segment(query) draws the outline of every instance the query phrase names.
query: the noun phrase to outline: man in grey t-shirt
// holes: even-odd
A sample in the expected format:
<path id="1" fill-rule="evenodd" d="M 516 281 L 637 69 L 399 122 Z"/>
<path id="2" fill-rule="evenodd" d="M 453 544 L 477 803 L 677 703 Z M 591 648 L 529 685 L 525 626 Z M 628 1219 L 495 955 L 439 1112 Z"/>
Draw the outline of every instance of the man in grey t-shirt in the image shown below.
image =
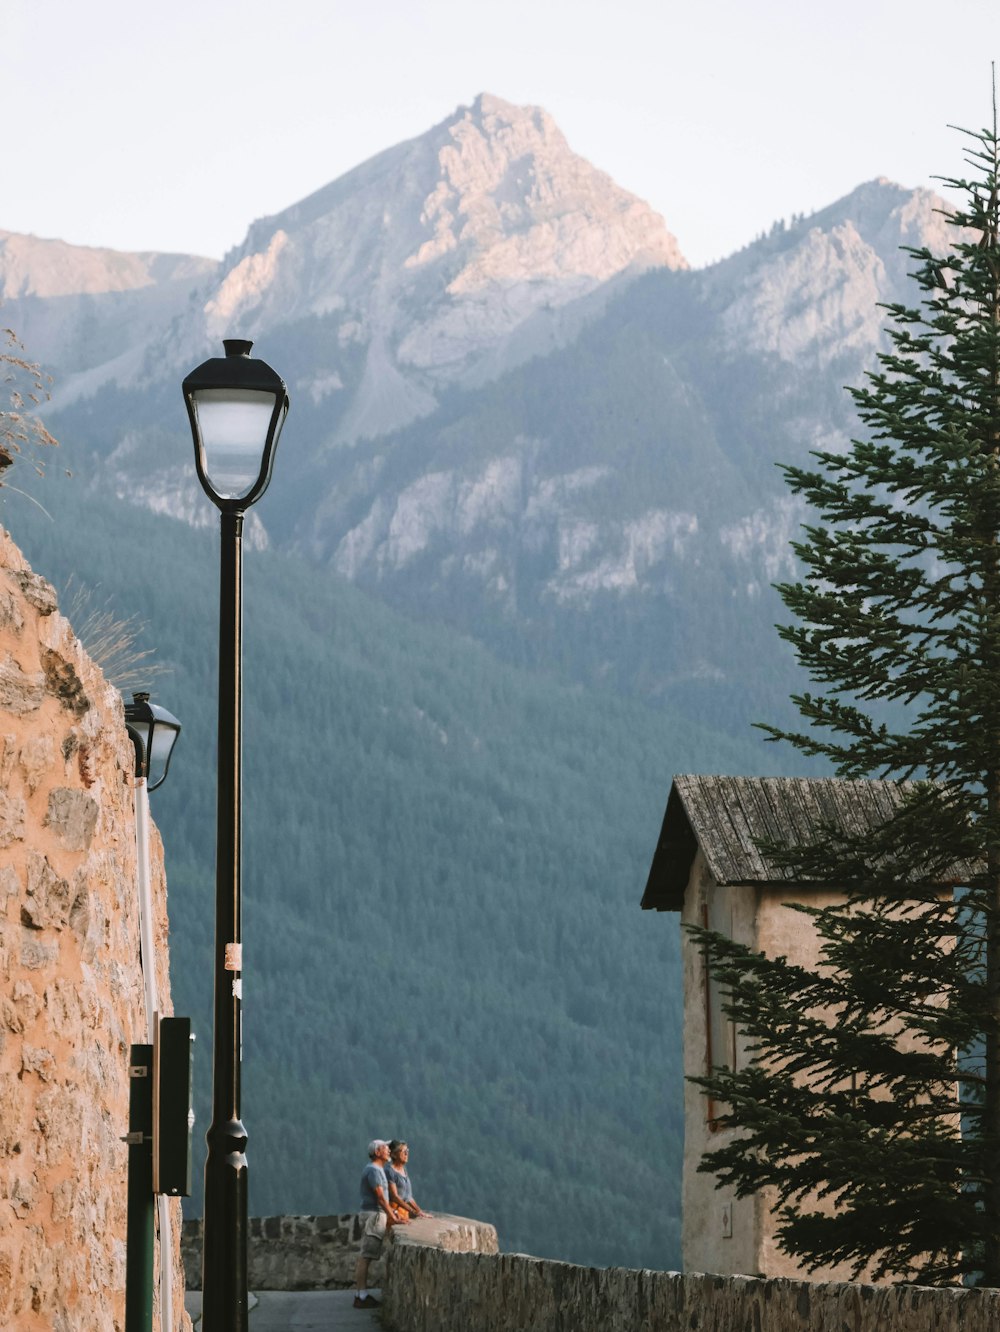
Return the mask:
<path id="1" fill-rule="evenodd" d="M 388 1142 L 375 1138 L 368 1146 L 369 1164 L 362 1173 L 360 1211 L 363 1227 L 360 1254 L 356 1264 L 354 1307 L 371 1307 L 380 1303 L 366 1291 L 369 1263 L 380 1256 L 385 1235 L 391 1225 L 400 1223 L 395 1220 L 389 1203 L 388 1188 L 384 1167 L 390 1156 Z"/>

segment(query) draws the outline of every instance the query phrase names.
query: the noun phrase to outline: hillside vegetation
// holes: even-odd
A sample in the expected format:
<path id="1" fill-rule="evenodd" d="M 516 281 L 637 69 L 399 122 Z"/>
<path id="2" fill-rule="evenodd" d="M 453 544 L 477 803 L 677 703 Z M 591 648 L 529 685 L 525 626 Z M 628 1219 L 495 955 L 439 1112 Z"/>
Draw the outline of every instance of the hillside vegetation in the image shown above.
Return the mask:
<path id="1" fill-rule="evenodd" d="M 329 1212 L 352 1207 L 367 1139 L 375 1134 L 408 1136 L 419 1197 L 427 1205 L 495 1221 L 506 1247 L 588 1263 L 666 1266 L 678 1264 L 681 1003 L 676 920 L 640 913 L 638 903 L 673 771 L 773 771 L 772 752 L 751 737 L 737 740 L 672 714 L 513 669 L 458 635 L 412 623 L 359 591 L 286 556 L 246 553 L 244 1117 L 248 1128 L 252 1213 Z M 198 1146 L 209 1120 L 217 537 L 115 501 L 51 471 L 39 491 L 49 516 L 8 491 L 0 515 L 36 567 L 63 588 L 71 575 L 121 615 L 141 614 L 158 663 L 170 669 L 154 692 L 185 724 L 168 783 L 152 800 L 167 849 L 175 1004 L 196 1019 Z M 635 1178 L 643 1178 L 651 1205 L 636 1207 Z"/>

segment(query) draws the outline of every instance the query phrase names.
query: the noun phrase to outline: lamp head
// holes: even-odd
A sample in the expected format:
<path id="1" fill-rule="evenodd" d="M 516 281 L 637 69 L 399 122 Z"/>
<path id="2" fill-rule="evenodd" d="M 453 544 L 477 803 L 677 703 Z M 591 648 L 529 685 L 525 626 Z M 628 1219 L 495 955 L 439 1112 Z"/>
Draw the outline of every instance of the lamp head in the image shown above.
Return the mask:
<path id="1" fill-rule="evenodd" d="M 250 358 L 252 341 L 225 339 L 225 357 L 206 360 L 185 378 L 182 388 L 192 430 L 198 478 L 209 497 L 221 510 L 242 512 L 259 498 L 269 483 L 278 439 L 290 404 L 284 380 L 264 362 Z"/>
<path id="2" fill-rule="evenodd" d="M 133 702 L 125 705 L 125 721 L 136 750 L 136 777 L 146 777 L 148 791 L 156 789 L 165 780 L 174 746 L 181 730 L 181 724 L 174 716 L 161 706 L 150 703 L 148 692 L 133 693 Z"/>

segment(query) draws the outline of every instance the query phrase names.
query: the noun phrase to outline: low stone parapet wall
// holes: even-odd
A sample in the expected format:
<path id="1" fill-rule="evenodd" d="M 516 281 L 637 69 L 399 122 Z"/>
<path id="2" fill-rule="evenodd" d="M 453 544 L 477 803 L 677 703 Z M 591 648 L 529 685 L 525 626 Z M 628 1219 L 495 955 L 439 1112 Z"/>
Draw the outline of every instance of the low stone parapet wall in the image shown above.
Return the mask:
<path id="1" fill-rule="evenodd" d="M 519 1255 L 454 1254 L 401 1244 L 390 1251 L 384 1290 L 383 1324 L 393 1332 L 692 1332 L 842 1332 L 995 1332 L 1000 1326 L 1000 1291 L 832 1284 L 617 1269 L 594 1269 Z"/>
<path id="2" fill-rule="evenodd" d="M 320 1216 L 279 1216 L 250 1219 L 248 1241 L 248 1286 L 255 1291 L 343 1289 L 352 1285 L 360 1245 L 361 1218 L 355 1213 Z M 394 1228 L 390 1248 L 409 1244 L 455 1253 L 498 1253 L 498 1245 L 495 1227 L 470 1219 L 446 1215 L 437 1215 Z M 182 1244 L 187 1289 L 201 1290 L 202 1220 L 185 1221 Z M 369 1284 L 377 1287 L 384 1283 L 385 1257 L 370 1265 Z"/>

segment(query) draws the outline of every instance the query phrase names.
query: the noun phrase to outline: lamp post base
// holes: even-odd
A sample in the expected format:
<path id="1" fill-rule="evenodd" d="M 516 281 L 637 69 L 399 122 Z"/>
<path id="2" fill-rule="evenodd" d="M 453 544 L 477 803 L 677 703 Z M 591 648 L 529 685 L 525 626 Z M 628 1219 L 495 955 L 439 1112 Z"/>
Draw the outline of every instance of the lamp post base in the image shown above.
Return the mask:
<path id="1" fill-rule="evenodd" d="M 248 1175 L 245 1152 L 247 1134 L 240 1120 L 233 1120 L 207 1133 L 209 1149 L 205 1170 L 205 1183 L 202 1326 L 205 1332 L 247 1332 L 248 1319 L 247 1257 Z"/>

